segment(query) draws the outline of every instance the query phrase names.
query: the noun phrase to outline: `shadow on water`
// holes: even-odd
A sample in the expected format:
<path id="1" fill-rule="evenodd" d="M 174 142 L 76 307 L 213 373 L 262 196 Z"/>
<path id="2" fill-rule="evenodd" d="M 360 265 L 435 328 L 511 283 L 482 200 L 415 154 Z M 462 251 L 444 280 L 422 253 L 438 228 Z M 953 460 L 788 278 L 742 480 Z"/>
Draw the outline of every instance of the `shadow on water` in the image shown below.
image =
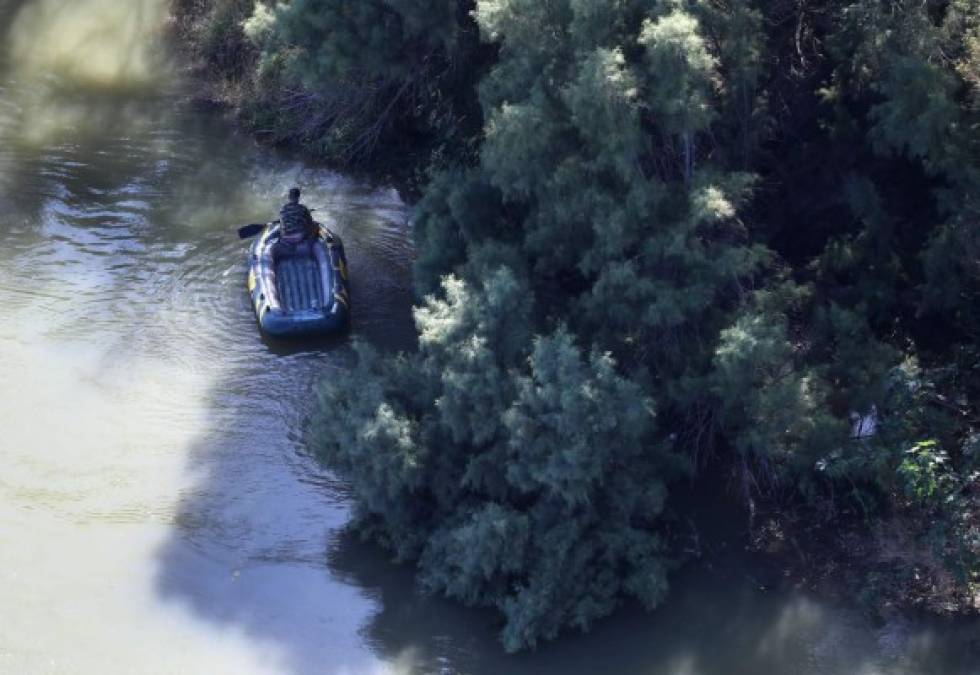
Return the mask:
<path id="1" fill-rule="evenodd" d="M 702 675 L 815 674 L 864 675 L 963 674 L 976 673 L 980 647 L 980 625 L 976 622 L 901 619 L 877 626 L 852 609 L 831 606 L 789 589 L 763 591 L 747 572 L 743 556 L 727 556 L 730 567 L 723 569 L 694 564 L 672 577 L 673 590 L 666 604 L 652 614 L 630 605 L 597 624 L 589 635 L 567 634 L 529 654 L 505 655 L 497 642 L 498 621 L 492 613 L 462 608 L 439 598 L 422 597 L 413 591 L 411 568 L 392 566 L 376 548 L 343 534 L 330 550 L 330 566 L 333 573 L 376 598 L 380 608 L 363 632 L 367 643 L 405 672 L 530 675 L 612 673 L 628 675 Z"/>
<path id="2" fill-rule="evenodd" d="M 302 434 L 315 410 L 315 389 L 320 380 L 351 362 L 350 337 L 345 335 L 312 342 L 280 341 L 260 336 L 242 287 L 235 289 L 238 312 L 225 318 L 236 326 L 225 332 L 229 350 L 241 350 L 243 356 L 211 386 L 204 403 L 208 416 L 203 437 L 189 447 L 186 471 L 195 486 L 179 501 L 172 534 L 157 553 L 157 591 L 166 602 L 179 604 L 194 617 L 243 634 L 267 654 L 263 661 L 278 673 L 361 673 L 380 669 L 377 657 L 358 635 L 374 609 L 372 597 L 357 587 L 335 579 L 325 563 L 329 545 L 348 518 L 348 495 L 345 487 L 305 452 Z M 399 334 L 408 336 L 405 313 L 386 314 L 389 329 L 378 331 L 381 321 L 372 320 L 373 308 L 355 306 L 353 334 L 378 343 L 398 346 Z M 351 271 L 356 283 L 359 271 L 357 252 L 351 252 Z"/>
<path id="3" fill-rule="evenodd" d="M 329 543 L 348 518 L 347 489 L 312 459 L 303 445 L 304 432 L 315 410 L 316 384 L 350 363 L 352 335 L 391 349 L 408 348 L 414 339 L 410 309 L 410 254 L 405 209 L 392 193 L 354 185 L 333 175 L 287 164 L 283 176 L 271 169 L 273 185 L 302 184 L 312 202 L 331 202 L 318 213 L 345 241 L 352 278 L 354 302 L 351 333 L 312 341 L 278 341 L 260 335 L 244 287 L 246 242 L 228 269 L 233 280 L 221 294 L 214 316 L 224 348 L 236 357 L 215 356 L 224 367 L 204 398 L 205 433 L 189 447 L 186 471 L 194 487 L 179 500 L 172 534 L 158 552 L 157 590 L 163 599 L 185 608 L 192 616 L 241 633 L 263 650 L 276 673 L 369 672 L 380 667 L 377 657 L 357 635 L 373 610 L 372 599 L 358 588 L 334 579 L 325 563 Z"/>
<path id="4" fill-rule="evenodd" d="M 0 0 L 0 28 L 3 32 L 3 36 L 5 39 L 9 38 L 7 27 L 11 26 L 15 18 L 24 6 L 33 0 Z M 1 64 L 3 59 L 0 59 Z"/>

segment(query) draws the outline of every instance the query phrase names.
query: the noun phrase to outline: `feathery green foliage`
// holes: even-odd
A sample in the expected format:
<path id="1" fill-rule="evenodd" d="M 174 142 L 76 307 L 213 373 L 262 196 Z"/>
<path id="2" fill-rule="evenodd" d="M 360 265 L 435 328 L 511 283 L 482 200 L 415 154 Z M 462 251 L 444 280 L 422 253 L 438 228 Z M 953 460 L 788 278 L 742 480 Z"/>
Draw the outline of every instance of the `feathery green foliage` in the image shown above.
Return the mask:
<path id="1" fill-rule="evenodd" d="M 501 611 L 506 648 L 527 648 L 567 627 L 585 628 L 631 596 L 652 608 L 665 596 L 673 554 L 663 526 L 670 482 L 692 472 L 735 479 L 747 501 L 779 497 L 834 513 L 842 494 L 860 504 L 867 517 L 904 516 L 965 579 L 980 570 L 976 473 L 980 414 L 980 6 L 972 0 L 825 0 L 807 3 L 717 0 L 437 0 L 295 1 L 254 7 L 237 25 L 249 38 L 258 104 L 246 110 L 256 125 L 279 129 L 337 160 L 371 155 L 386 145 L 414 150 L 423 193 L 415 210 L 418 353 L 390 356 L 360 344 L 354 370 L 323 387 L 324 418 L 315 436 L 316 450 L 354 487 L 360 528 L 403 560 L 415 561 L 425 590 Z M 203 14 L 218 27 L 231 5 L 223 0 Z"/>

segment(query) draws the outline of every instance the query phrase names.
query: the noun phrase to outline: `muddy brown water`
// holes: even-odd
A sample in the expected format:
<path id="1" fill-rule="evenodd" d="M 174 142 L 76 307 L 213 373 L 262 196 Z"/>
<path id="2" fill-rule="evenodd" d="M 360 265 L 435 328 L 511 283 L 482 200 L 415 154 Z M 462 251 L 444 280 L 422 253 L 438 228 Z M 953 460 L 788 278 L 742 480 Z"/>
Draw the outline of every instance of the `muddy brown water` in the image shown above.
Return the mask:
<path id="1" fill-rule="evenodd" d="M 318 381 L 347 366 L 351 357 L 347 339 L 286 345 L 260 338 L 244 291 L 244 244 L 233 235 L 237 225 L 269 218 L 288 186 L 301 185 L 307 202 L 345 238 L 356 299 L 353 334 L 390 350 L 411 345 L 411 239 L 407 210 L 396 190 L 364 184 L 256 146 L 217 113 L 197 110 L 187 102 L 186 84 L 157 49 L 164 8 L 158 0 L 0 0 L 0 270 L 0 673 L 384 673 L 689 675 L 771 673 L 854 674 L 979 673 L 977 624 L 899 618 L 879 626 L 852 607 L 837 606 L 791 590 L 761 590 L 757 574 L 737 565 L 723 572 L 696 565 L 673 576 L 670 601 L 651 615 L 627 607 L 586 636 L 568 635 L 530 655 L 507 657 L 497 645 L 495 616 L 415 595 L 409 570 L 390 565 L 379 551 L 340 535 L 351 505 L 345 486 L 308 456 L 303 440 Z"/>

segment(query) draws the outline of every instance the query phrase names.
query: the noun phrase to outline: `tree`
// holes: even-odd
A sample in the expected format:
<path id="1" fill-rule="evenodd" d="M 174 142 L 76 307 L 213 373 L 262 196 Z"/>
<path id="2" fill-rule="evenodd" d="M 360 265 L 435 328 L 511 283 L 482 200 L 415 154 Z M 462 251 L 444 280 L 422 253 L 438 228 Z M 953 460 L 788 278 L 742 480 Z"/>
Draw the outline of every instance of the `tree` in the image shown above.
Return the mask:
<path id="1" fill-rule="evenodd" d="M 444 283 L 445 301 L 431 296 L 417 314 L 421 344 L 418 354 L 384 361 L 362 345 L 357 369 L 324 389 L 324 402 L 335 418 L 319 427 L 315 439 L 322 456 L 351 482 L 359 496 L 357 528 L 389 546 L 400 559 L 416 559 L 423 587 L 469 604 L 496 607 L 506 618 L 502 641 L 509 650 L 527 647 L 569 625 L 584 629 L 629 595 L 652 607 L 665 596 L 668 561 L 656 524 L 666 496 L 665 479 L 676 473 L 677 460 L 652 440 L 655 411 L 638 386 L 618 375 L 611 356 L 595 353 L 586 358 L 565 330 L 535 339 L 530 356 L 525 352 L 529 315 L 519 302 L 528 289 L 502 266 L 477 289 L 450 277 Z M 363 391 L 355 383 L 368 382 Z"/>
<path id="2" fill-rule="evenodd" d="M 505 617 L 503 640 L 508 649 L 525 648 L 567 626 L 585 628 L 630 595 L 653 607 L 664 597 L 669 562 L 658 522 L 669 482 L 690 466 L 677 452 L 675 420 L 656 421 L 654 408 L 681 409 L 699 380 L 706 385 L 714 341 L 743 299 L 742 285 L 761 269 L 768 255 L 750 242 L 735 212 L 752 179 L 706 162 L 697 166 L 693 139 L 710 127 L 720 78 L 694 16 L 666 3 L 646 17 L 640 2 L 598 8 L 593 2 L 480 2 L 475 15 L 484 35 L 500 44 L 500 59 L 480 86 L 486 126 L 478 165 L 437 175 L 417 209 L 415 220 L 420 252 L 417 284 L 428 297 L 415 315 L 420 334 L 420 353 L 393 360 L 374 377 L 384 383 L 369 395 L 339 382 L 327 390 L 328 406 L 343 411 L 344 435 L 325 429 L 317 442 L 327 460 L 370 496 L 360 502 L 367 528 L 401 556 L 417 559 L 423 587 L 469 603 L 497 607 Z M 392 489 L 386 468 L 407 455 L 419 459 L 409 476 Z M 404 445 L 374 431 L 382 421 L 393 425 Z M 406 387 L 421 394 L 405 404 Z M 405 513 L 425 514 L 407 524 Z M 366 352 L 364 362 L 385 364 Z"/>
<path id="3" fill-rule="evenodd" d="M 475 104 L 472 79 L 479 76 L 481 59 L 475 26 L 468 15 L 469 0 L 444 0 L 435 3 L 416 0 L 373 0 L 358 2 L 298 0 L 274 3 L 248 1 L 252 14 L 237 22 L 238 33 L 258 55 L 249 84 L 241 94 L 240 109 L 248 124 L 276 142 L 294 144 L 337 163 L 352 164 L 406 150 L 405 137 L 428 146 L 426 150 L 453 153 L 466 148 L 465 137 L 480 127 L 479 111 Z"/>

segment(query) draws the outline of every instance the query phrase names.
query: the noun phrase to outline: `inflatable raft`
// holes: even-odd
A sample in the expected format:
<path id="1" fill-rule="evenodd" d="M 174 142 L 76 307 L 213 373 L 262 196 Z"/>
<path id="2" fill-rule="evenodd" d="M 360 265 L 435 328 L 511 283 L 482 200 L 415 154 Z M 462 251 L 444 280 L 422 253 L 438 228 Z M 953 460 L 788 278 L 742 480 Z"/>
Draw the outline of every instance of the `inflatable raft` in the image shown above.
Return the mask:
<path id="1" fill-rule="evenodd" d="M 350 320 L 350 302 L 345 253 L 340 238 L 318 223 L 318 237 L 294 246 L 280 241 L 280 225 L 271 222 L 250 247 L 249 258 L 248 288 L 259 325 L 266 334 L 276 337 L 293 337 L 330 334 L 346 329 Z"/>

